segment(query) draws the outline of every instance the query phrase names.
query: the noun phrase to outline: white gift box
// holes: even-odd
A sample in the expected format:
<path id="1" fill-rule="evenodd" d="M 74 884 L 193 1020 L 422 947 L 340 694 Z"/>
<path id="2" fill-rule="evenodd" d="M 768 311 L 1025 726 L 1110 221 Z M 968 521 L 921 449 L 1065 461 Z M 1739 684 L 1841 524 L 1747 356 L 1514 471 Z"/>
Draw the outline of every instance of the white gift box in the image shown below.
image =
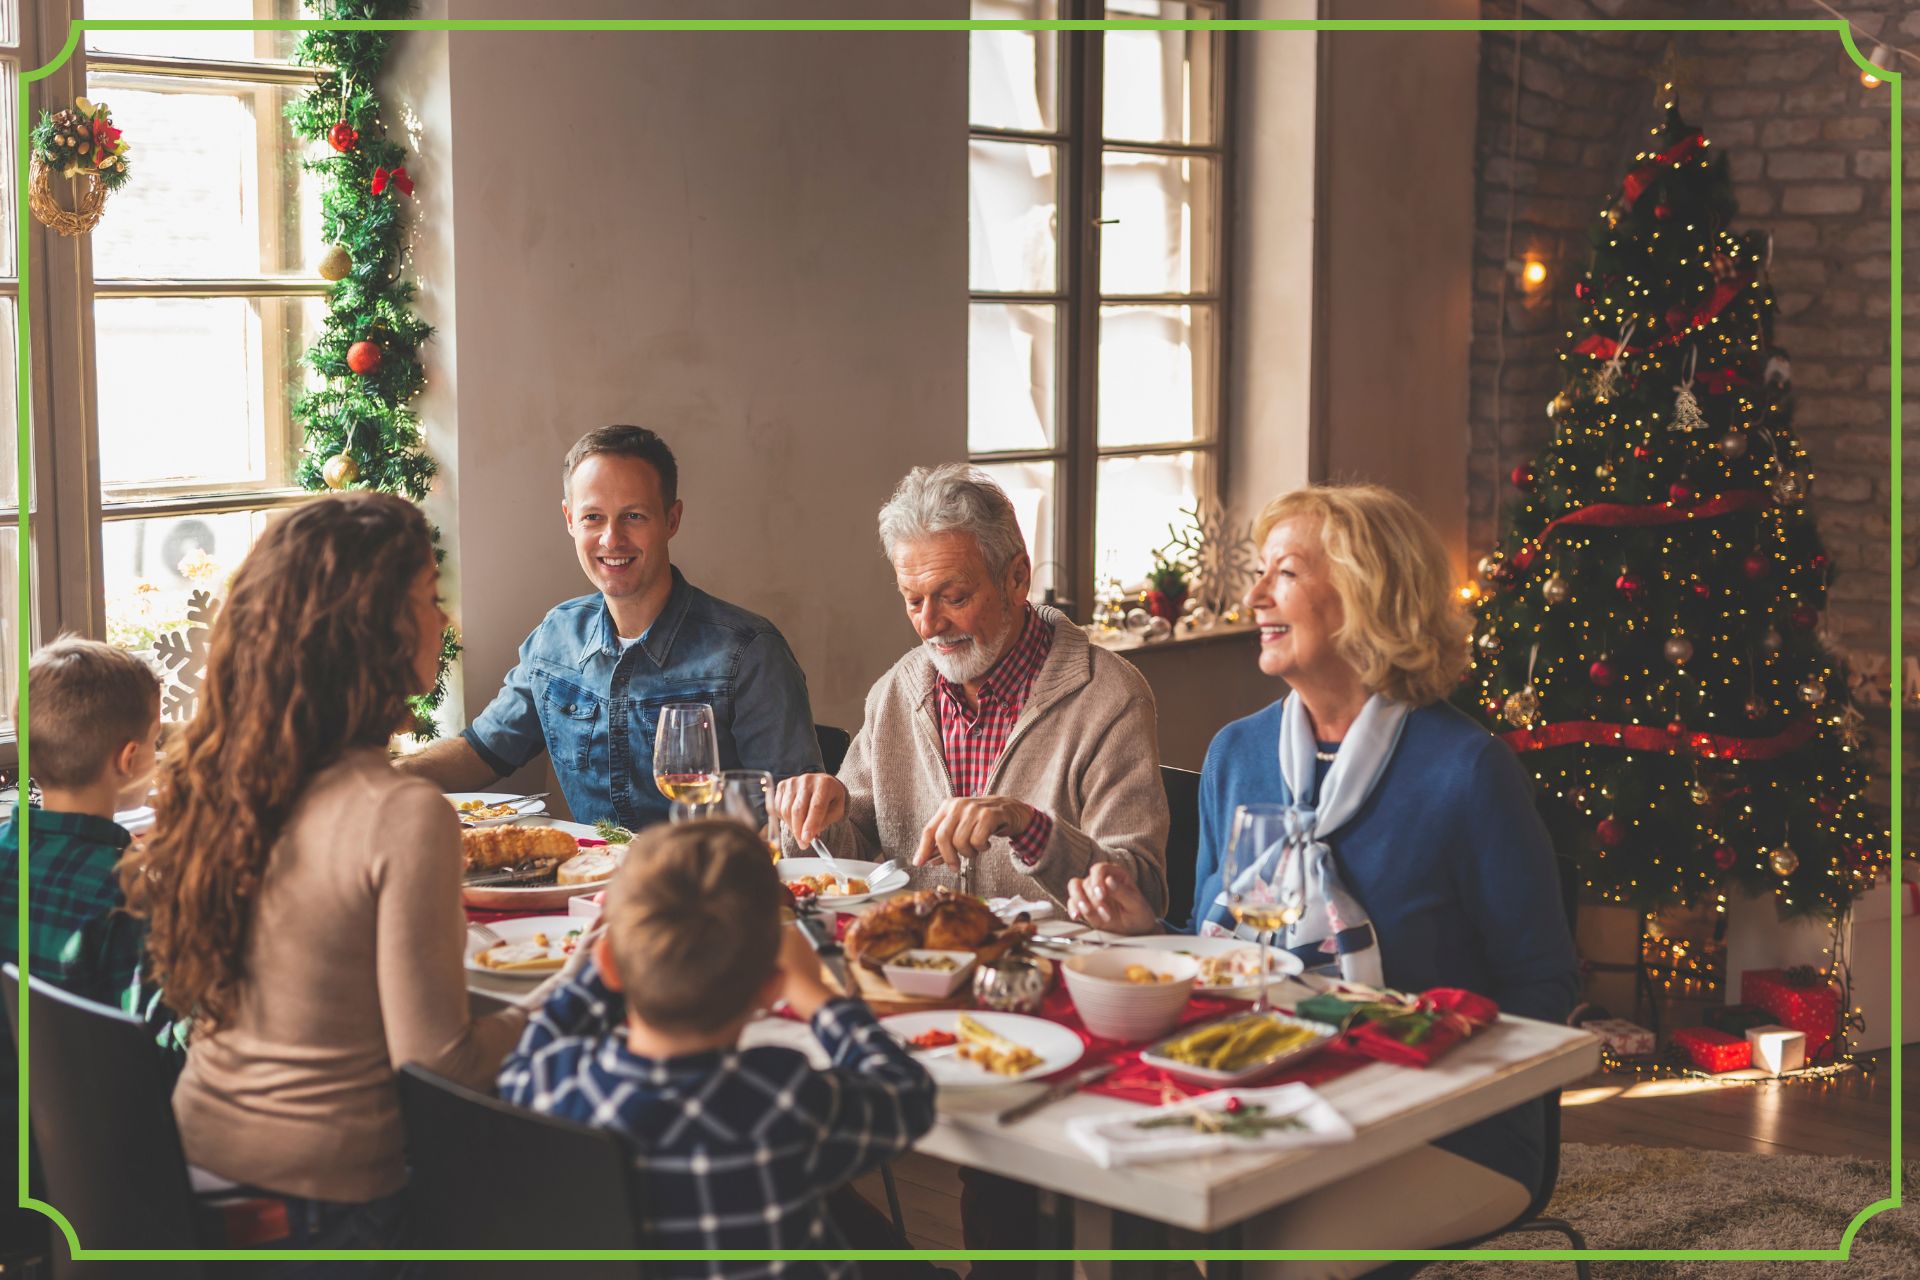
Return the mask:
<path id="1" fill-rule="evenodd" d="M 601 914 L 605 890 L 574 896 L 568 900 L 568 913 L 569 917 L 591 920 L 597 919 Z"/>
<path id="2" fill-rule="evenodd" d="M 1753 1067 L 1777 1075 L 1802 1068 L 1805 1064 L 1806 1039 L 1804 1032 L 1777 1025 L 1768 1025 L 1747 1029 L 1746 1037 L 1751 1047 Z"/>

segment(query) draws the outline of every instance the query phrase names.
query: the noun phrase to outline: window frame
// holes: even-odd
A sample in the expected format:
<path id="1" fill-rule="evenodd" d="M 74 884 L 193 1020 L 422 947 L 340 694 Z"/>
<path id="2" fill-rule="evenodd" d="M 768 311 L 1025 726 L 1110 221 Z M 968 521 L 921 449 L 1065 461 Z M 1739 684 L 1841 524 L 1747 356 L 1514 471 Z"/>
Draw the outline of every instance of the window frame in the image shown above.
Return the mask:
<path id="1" fill-rule="evenodd" d="M 1056 467 L 1052 533 L 1058 567 L 1053 586 L 1080 622 L 1089 619 L 1098 579 L 1097 513 L 1099 464 L 1113 458 L 1195 455 L 1195 498 L 1216 503 L 1227 490 L 1230 214 L 1235 180 L 1231 115 L 1234 43 L 1213 31 L 1217 42 L 1211 88 L 1211 141 L 1201 144 L 1107 140 L 1104 134 L 1104 32 L 1057 31 L 1055 131 L 975 125 L 969 110 L 968 140 L 1053 145 L 1061 157 L 1057 240 L 1058 274 L 1055 291 L 994 291 L 969 288 L 968 304 L 1050 305 L 1056 308 L 1054 438 L 1049 448 L 985 452 L 968 449 L 968 461 L 980 465 L 1051 463 Z M 1210 261 L 1193 263 L 1196 277 L 1211 280 L 1209 290 L 1172 294 L 1105 294 L 1100 287 L 1103 163 L 1108 153 L 1206 158 L 1215 166 Z M 1195 368 L 1195 390 L 1204 389 L 1212 413 L 1189 440 L 1126 446 L 1100 445 L 1098 412 L 1101 308 L 1112 304 L 1208 308 L 1212 316 L 1210 369 Z M 1105 0 L 1058 0 L 1058 17 L 1068 20 L 1101 20 L 1107 16 Z M 1181 0 L 1201 21 L 1233 18 L 1234 0 Z"/>

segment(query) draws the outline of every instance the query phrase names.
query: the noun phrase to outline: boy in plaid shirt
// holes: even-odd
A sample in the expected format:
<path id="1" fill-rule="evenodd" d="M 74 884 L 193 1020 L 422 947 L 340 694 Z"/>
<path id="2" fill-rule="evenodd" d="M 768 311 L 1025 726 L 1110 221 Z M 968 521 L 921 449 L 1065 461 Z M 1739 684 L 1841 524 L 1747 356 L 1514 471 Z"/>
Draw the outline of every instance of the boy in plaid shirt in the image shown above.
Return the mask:
<path id="1" fill-rule="evenodd" d="M 829 1193 L 908 1148 L 935 1121 L 934 1085 L 923 1067 L 881 1029 L 865 1004 L 833 995 L 803 934 L 779 922 L 787 898 L 762 841 L 737 823 L 717 820 L 654 828 L 635 841 L 608 898 L 594 958 L 536 1014 L 498 1077 L 501 1097 L 543 1113 L 618 1131 L 631 1142 L 637 1174 L 636 1206 L 649 1248 L 802 1250 L 849 1247 L 828 1206 Z M 833 1065 L 820 1072 L 795 1050 L 770 1046 L 740 1049 L 737 1041 L 748 1020 L 781 999 L 808 1020 Z M 666 1266 L 664 1274 L 680 1276 L 851 1276 L 851 1262 L 798 1260 L 763 1264 L 694 1262 Z"/>
<path id="2" fill-rule="evenodd" d="M 118 809 L 143 804 L 155 766 L 160 723 L 160 683 L 141 658 L 108 644 L 69 636 L 45 646 L 30 659 L 28 674 L 28 725 L 32 774 L 43 800 L 30 818 L 32 892 L 27 906 L 31 974 L 87 998 L 141 1014 L 145 1002 L 140 985 L 145 925 L 126 914 L 114 868 L 133 837 L 112 819 Z M 19 808 L 19 803 L 0 830 L 0 918 L 18 918 Z M 0 930 L 0 960 L 18 963 L 14 930 Z"/>

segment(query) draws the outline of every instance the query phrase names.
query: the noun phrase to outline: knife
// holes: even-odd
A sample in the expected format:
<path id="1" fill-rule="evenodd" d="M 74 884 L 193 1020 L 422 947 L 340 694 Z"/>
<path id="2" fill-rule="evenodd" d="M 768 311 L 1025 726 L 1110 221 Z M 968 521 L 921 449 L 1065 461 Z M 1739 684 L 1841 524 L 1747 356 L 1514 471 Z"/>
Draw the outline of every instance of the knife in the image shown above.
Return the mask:
<path id="1" fill-rule="evenodd" d="M 796 923 L 813 947 L 824 968 L 836 981 L 845 997 L 861 1000 L 858 986 L 851 978 L 846 968 L 843 949 L 834 938 L 834 927 L 829 917 L 817 912 L 807 912 L 796 916 Z"/>
<path id="2" fill-rule="evenodd" d="M 996 1115 L 996 1124 L 1006 1125 L 1022 1119 L 1050 1104 L 1069 1096 L 1083 1087 L 1098 1081 L 1114 1071 L 1119 1063 L 1109 1061 L 1083 1070 L 1054 1084 L 1042 1093 L 1005 1110 Z"/>

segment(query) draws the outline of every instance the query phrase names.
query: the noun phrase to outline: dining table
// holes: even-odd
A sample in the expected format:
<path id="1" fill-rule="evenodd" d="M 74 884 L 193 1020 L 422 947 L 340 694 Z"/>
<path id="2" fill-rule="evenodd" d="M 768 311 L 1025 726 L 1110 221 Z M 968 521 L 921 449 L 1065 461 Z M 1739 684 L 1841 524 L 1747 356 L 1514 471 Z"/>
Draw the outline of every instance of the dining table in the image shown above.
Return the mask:
<path id="1" fill-rule="evenodd" d="M 1312 1085 L 1355 1129 L 1351 1142 L 1270 1152 L 1227 1153 L 1105 1168 L 1075 1142 L 1068 1127 L 1078 1117 L 1129 1112 L 1151 1115 L 1151 1103 L 1089 1091 L 1076 1092 L 1009 1124 L 999 1123 L 999 1113 L 1046 1090 L 1051 1080 L 939 1091 L 935 1126 L 915 1145 L 918 1152 L 956 1165 L 1015 1178 L 1041 1190 L 1047 1239 L 1034 1242 L 1039 1249 L 1132 1250 L 1166 1248 L 1170 1227 L 1194 1234 L 1206 1250 L 1243 1248 L 1241 1227 L 1264 1212 L 1398 1156 L 1446 1134 L 1581 1080 L 1599 1067 L 1600 1041 L 1580 1029 L 1504 1014 L 1424 1068 L 1369 1061 Z M 748 1024 L 741 1043 L 790 1046 L 825 1066 L 825 1054 L 803 1021 L 768 1015 Z M 1130 940 L 1057 919 L 1038 926 L 1068 948 L 1124 944 Z M 483 998 L 515 998 L 529 989 L 526 979 L 469 971 L 469 990 Z M 1309 976 L 1275 980 L 1269 998 L 1284 1011 L 1317 992 L 1321 985 Z M 1147 1262 L 1083 1260 L 1078 1264 L 1092 1280 L 1146 1274 Z M 1239 1265 L 1230 1259 L 1210 1263 L 1209 1280 L 1237 1277 Z M 850 916 L 874 908 L 889 894 L 844 909 Z"/>

